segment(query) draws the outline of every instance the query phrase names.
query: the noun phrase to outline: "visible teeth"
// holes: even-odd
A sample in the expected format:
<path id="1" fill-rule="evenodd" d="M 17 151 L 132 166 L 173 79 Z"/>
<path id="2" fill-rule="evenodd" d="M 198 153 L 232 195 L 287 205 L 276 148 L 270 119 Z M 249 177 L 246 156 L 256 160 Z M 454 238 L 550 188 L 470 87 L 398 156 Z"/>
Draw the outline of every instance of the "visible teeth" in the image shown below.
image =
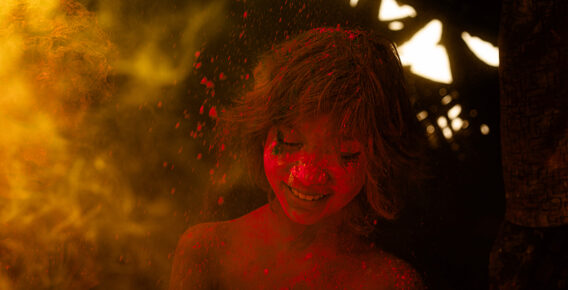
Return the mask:
<path id="1" fill-rule="evenodd" d="M 292 193 L 297 197 L 304 200 L 311 201 L 316 201 L 321 199 L 326 196 L 324 195 L 306 195 L 291 188 L 290 188 Z"/>

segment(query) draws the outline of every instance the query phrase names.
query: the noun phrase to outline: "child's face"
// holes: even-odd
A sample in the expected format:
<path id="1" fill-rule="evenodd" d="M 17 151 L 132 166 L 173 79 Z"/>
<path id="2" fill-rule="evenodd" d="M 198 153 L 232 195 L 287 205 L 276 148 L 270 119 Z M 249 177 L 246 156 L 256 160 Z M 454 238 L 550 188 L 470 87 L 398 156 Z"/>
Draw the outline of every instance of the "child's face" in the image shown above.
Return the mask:
<path id="1" fill-rule="evenodd" d="M 267 178 L 277 198 L 288 217 L 295 222 L 308 225 L 314 224 L 344 208 L 361 190 L 365 182 L 366 159 L 363 153 L 363 147 L 359 141 L 344 137 L 330 127 L 329 116 L 325 115 L 291 127 L 285 126 L 275 126 L 269 131 L 264 148 L 264 167 Z"/>

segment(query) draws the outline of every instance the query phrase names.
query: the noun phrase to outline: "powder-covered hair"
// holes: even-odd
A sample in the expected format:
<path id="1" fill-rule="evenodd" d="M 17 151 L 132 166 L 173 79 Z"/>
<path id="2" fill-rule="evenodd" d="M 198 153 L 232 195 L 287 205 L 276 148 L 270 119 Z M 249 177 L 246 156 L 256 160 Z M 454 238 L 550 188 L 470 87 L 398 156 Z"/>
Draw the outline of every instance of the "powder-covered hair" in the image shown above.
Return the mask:
<path id="1" fill-rule="evenodd" d="M 280 124 L 291 124 L 299 120 L 313 118 L 321 114 L 330 114 L 336 128 L 360 141 L 364 146 L 363 152 L 369 161 L 366 170 L 367 180 L 362 193 L 358 197 L 363 220 L 368 224 L 378 217 L 390 220 L 396 218 L 415 182 L 414 177 L 420 176 L 418 162 L 420 156 L 417 144 L 421 134 L 407 95 L 403 73 L 396 49 L 392 42 L 372 32 L 334 28 L 317 28 L 305 32 L 275 47 L 260 57 L 254 72 L 254 88 L 235 102 L 220 119 L 225 123 L 224 129 L 250 166 L 249 171 L 252 178 L 262 188 L 271 192 L 263 167 L 263 147 L 270 127 Z"/>

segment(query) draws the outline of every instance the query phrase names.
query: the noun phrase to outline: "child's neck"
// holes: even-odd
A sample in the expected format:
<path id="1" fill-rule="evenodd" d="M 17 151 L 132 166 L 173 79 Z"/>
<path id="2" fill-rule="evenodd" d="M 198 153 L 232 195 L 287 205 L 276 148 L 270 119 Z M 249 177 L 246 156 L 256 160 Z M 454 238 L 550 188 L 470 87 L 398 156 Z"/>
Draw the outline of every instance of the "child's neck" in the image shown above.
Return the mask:
<path id="1" fill-rule="evenodd" d="M 346 243 L 351 244 L 359 240 L 353 233 L 345 234 L 345 228 L 344 221 L 347 208 L 331 216 L 325 218 L 316 224 L 312 225 L 305 225 L 297 223 L 288 218 L 277 200 L 273 200 L 269 206 L 271 209 L 271 223 L 274 227 L 275 237 L 282 247 L 300 251 L 310 248 L 323 248 L 336 249 L 340 247 L 344 247 Z"/>

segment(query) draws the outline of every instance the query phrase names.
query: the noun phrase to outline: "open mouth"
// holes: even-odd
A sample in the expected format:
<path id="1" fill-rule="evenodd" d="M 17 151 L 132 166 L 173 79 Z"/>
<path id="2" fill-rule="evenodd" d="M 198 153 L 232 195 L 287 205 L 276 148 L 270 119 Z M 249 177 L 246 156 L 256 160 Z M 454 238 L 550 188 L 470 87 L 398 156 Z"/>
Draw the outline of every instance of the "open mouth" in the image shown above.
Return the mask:
<path id="1" fill-rule="evenodd" d="M 287 186 L 290 190 L 293 195 L 298 198 L 302 200 L 309 201 L 316 201 L 321 200 L 327 197 L 329 195 L 327 194 L 306 194 L 298 191 L 294 189 L 289 186 Z"/>

